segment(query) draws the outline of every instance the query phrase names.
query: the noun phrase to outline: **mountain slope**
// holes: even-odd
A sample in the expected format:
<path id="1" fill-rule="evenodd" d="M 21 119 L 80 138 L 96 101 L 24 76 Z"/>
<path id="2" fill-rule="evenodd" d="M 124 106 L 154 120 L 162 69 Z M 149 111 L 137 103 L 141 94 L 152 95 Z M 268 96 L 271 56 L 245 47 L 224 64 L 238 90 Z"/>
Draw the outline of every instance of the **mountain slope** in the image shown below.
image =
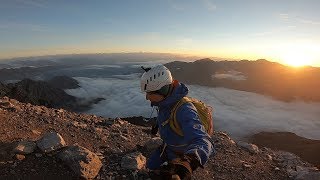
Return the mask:
<path id="1" fill-rule="evenodd" d="M 23 178 L 76 178 L 75 174 L 57 158 L 51 154 L 42 154 L 37 150 L 35 154 L 25 155 L 25 159 L 11 153 L 10 148 L 16 142 L 22 140 L 38 140 L 42 134 L 52 131 L 57 132 L 65 139 L 66 143 L 70 145 L 75 144 L 82 146 L 99 155 L 103 164 L 102 168 L 95 179 L 108 179 L 112 178 L 121 179 L 148 179 L 145 168 L 137 171 L 125 169 L 121 164 L 122 158 L 129 153 L 139 151 L 143 153 L 147 158 L 150 153 L 150 146 L 144 146 L 152 138 L 150 134 L 150 127 L 136 126 L 120 119 L 110 119 L 99 117 L 93 115 L 79 114 L 66 111 L 62 109 L 52 109 L 41 106 L 34 106 L 30 104 L 21 103 L 15 100 L 4 97 L 0 101 L 0 178 L 4 179 L 16 177 Z M 253 151 L 237 145 L 227 134 L 221 132 L 217 132 L 213 138 L 217 152 L 216 156 L 211 157 L 204 169 L 198 169 L 193 176 L 197 179 L 289 179 L 289 175 L 287 171 L 288 167 L 278 162 L 285 162 L 278 153 L 266 148 Z M 306 163 L 295 160 L 295 164 L 292 168 Z"/>

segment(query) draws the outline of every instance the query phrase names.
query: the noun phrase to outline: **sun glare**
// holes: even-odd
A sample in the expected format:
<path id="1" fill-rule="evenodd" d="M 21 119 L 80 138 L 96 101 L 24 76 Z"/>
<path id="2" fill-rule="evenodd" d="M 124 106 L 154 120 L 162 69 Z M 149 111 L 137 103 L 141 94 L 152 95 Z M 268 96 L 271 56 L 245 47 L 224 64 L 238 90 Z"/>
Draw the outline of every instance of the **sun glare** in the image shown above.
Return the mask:
<path id="1" fill-rule="evenodd" d="M 299 67 L 309 65 L 311 61 L 311 57 L 306 54 L 295 52 L 291 52 L 289 53 L 285 55 L 284 55 L 283 59 L 285 64 L 290 65 L 288 66 Z"/>
<path id="2" fill-rule="evenodd" d="M 294 67 L 300 67 L 304 66 L 313 65 L 314 62 L 317 57 L 315 50 L 309 46 L 301 46 L 301 44 L 298 48 L 297 46 L 295 47 L 285 48 L 283 51 L 282 57 L 281 58 L 284 64 Z"/>

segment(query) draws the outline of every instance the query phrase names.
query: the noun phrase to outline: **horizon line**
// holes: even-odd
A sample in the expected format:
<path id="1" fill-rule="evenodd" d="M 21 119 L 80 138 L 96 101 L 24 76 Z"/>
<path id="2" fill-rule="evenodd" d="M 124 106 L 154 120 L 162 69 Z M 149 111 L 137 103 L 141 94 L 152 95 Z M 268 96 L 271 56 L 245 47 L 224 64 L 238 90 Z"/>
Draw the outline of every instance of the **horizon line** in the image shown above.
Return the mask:
<path id="1" fill-rule="evenodd" d="M 184 58 L 201 58 L 199 59 L 194 59 L 194 61 L 200 60 L 203 59 L 209 59 L 213 61 L 217 60 L 220 61 L 253 61 L 264 60 L 269 62 L 276 63 L 289 67 L 293 67 L 290 65 L 273 60 L 271 60 L 264 58 L 249 59 L 243 58 L 229 58 L 225 57 L 209 56 L 204 56 L 189 54 L 179 53 L 161 52 L 157 52 L 137 51 L 134 51 L 130 52 L 104 52 L 98 53 L 100 52 L 94 53 L 70 53 L 52 54 L 44 55 L 24 56 L 18 56 L 14 57 L 0 58 L 0 62 L 5 61 L 16 60 L 24 58 L 31 58 L 50 57 L 69 56 L 75 56 L 80 55 L 78 56 L 85 55 L 102 55 L 121 54 L 164 54 L 171 55 L 180 56 Z M 299 66 L 301 67 L 311 67 L 320 68 L 320 66 L 310 65 Z M 298 68 L 300 67 L 296 67 L 294 68 Z"/>

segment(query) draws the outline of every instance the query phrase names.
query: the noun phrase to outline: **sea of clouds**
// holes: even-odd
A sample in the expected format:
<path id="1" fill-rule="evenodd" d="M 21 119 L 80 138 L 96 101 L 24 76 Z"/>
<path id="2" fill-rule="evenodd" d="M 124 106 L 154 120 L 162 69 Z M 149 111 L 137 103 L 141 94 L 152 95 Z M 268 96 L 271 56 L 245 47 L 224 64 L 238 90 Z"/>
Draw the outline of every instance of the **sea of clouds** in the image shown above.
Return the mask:
<path id="1" fill-rule="evenodd" d="M 59 75 L 65 75 L 73 77 L 79 81 L 81 88 L 67 90 L 65 91 L 71 95 L 89 100 L 102 97 L 106 99 L 94 105 L 92 109 L 89 110 L 85 113 L 95 114 L 109 118 L 122 117 L 139 116 L 150 117 L 152 109 L 149 102 L 145 100 L 145 94 L 140 91 L 140 77 L 142 73 L 139 69 L 141 65 L 150 66 L 156 64 L 167 62 L 166 58 L 157 58 L 157 61 L 145 61 L 147 60 L 134 61 L 130 59 L 126 61 L 122 59 L 128 59 L 130 53 L 127 58 L 121 57 L 114 60 L 112 58 L 108 60 L 103 56 L 95 59 L 94 57 L 86 58 L 71 57 L 68 61 L 54 57 L 48 60 L 42 60 L 44 58 L 19 61 L 13 61 L 8 64 L 3 64 L 4 67 L 23 67 L 28 66 L 67 65 L 67 68 L 55 70 L 48 72 L 43 72 L 44 77 L 49 77 Z M 320 139 L 320 103 L 290 102 L 284 102 L 273 99 L 269 97 L 253 93 L 222 88 L 213 88 L 186 84 L 190 90 L 189 95 L 199 99 L 214 107 L 214 119 L 215 129 L 221 131 L 225 131 L 231 135 L 234 139 L 243 139 L 253 134 L 263 131 L 275 132 L 280 131 L 284 131 L 296 133 L 297 135 L 312 139 Z M 230 72 L 227 74 L 216 74 L 213 78 L 230 78 L 238 80 L 246 80 L 242 77 L 241 72 Z M 152 116 L 156 116 L 155 112 Z"/>
<path id="2" fill-rule="evenodd" d="M 275 132 L 283 131 L 295 133 L 300 136 L 312 139 L 320 139 L 320 103 L 292 102 L 284 102 L 273 99 L 269 97 L 253 93 L 222 88 L 214 88 L 187 84 L 190 90 L 189 95 L 199 99 L 214 107 L 214 112 L 213 116 L 215 129 L 219 131 L 225 131 L 231 135 L 234 139 L 244 139 L 251 135 L 262 131 Z M 81 87 L 76 89 L 70 89 L 65 91 L 71 95 L 89 100 L 101 97 L 105 99 L 92 107 L 87 113 L 103 116 L 107 118 L 139 116 L 150 117 L 152 109 L 149 102 L 145 100 L 145 94 L 140 91 L 140 77 L 143 70 L 139 70 L 141 65 L 148 66 L 168 62 L 164 60 L 152 61 L 140 61 L 124 60 L 119 59 L 107 61 L 90 62 L 86 59 L 79 63 L 77 57 L 65 62 L 64 60 L 54 60 L 45 61 L 41 60 L 42 65 L 70 65 L 66 68 L 43 73 L 44 76 L 66 75 L 74 78 L 79 81 Z M 214 78 L 231 78 L 239 80 L 245 80 L 237 71 L 230 74 L 219 75 Z M 40 63 L 27 60 L 22 62 L 18 61 L 18 65 L 14 64 L 3 64 L 12 67 L 28 66 Z M 156 112 L 152 115 L 156 117 Z"/>
<path id="3" fill-rule="evenodd" d="M 199 99 L 214 107 L 214 122 L 216 130 L 225 131 L 231 135 L 234 139 L 244 139 L 253 134 L 263 131 L 275 132 L 282 131 L 292 132 L 304 137 L 314 139 L 320 139 L 320 103 L 290 102 L 284 102 L 273 99 L 269 97 L 253 93 L 228 89 L 222 88 L 212 88 L 194 85 L 187 85 L 190 91 L 189 95 Z M 113 118 L 118 117 L 140 116 L 149 117 L 152 109 L 149 102 L 145 100 L 145 94 L 140 91 L 140 79 L 141 73 L 132 73 L 134 74 L 116 75 L 100 78 L 78 77 L 73 77 L 80 82 L 80 88 L 67 90 L 67 93 L 74 96 L 89 99 L 101 97 L 106 99 L 93 106 L 87 113 Z M 153 116 L 157 116 L 155 112 Z M 140 65 L 133 65 L 137 67 Z"/>

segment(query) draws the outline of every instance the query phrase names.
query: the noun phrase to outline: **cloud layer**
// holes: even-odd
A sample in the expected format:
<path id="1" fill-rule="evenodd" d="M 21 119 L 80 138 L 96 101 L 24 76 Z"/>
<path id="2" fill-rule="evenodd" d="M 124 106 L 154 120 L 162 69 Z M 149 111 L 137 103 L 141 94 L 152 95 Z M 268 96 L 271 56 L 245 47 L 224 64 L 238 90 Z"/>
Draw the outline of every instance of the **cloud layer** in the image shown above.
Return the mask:
<path id="1" fill-rule="evenodd" d="M 237 139 L 242 139 L 252 134 L 262 131 L 286 131 L 293 132 L 301 136 L 313 139 L 320 139 L 320 122 L 318 117 L 320 117 L 320 104 L 309 104 L 301 102 L 296 102 L 288 103 L 274 100 L 268 97 L 252 93 L 221 88 L 211 88 L 192 85 L 188 85 L 190 92 L 190 96 L 200 99 L 214 107 L 214 123 L 217 130 L 226 131 L 233 137 Z M 93 98 L 102 97 L 106 99 L 93 107 L 88 113 L 109 117 L 116 117 L 139 116 L 149 117 L 151 112 L 150 103 L 145 100 L 145 95 L 140 91 L 139 78 L 140 74 L 132 74 L 124 77 L 106 78 L 89 78 L 81 77 L 75 78 L 80 82 L 81 88 L 71 90 L 67 90 L 69 94 L 79 97 Z"/>

